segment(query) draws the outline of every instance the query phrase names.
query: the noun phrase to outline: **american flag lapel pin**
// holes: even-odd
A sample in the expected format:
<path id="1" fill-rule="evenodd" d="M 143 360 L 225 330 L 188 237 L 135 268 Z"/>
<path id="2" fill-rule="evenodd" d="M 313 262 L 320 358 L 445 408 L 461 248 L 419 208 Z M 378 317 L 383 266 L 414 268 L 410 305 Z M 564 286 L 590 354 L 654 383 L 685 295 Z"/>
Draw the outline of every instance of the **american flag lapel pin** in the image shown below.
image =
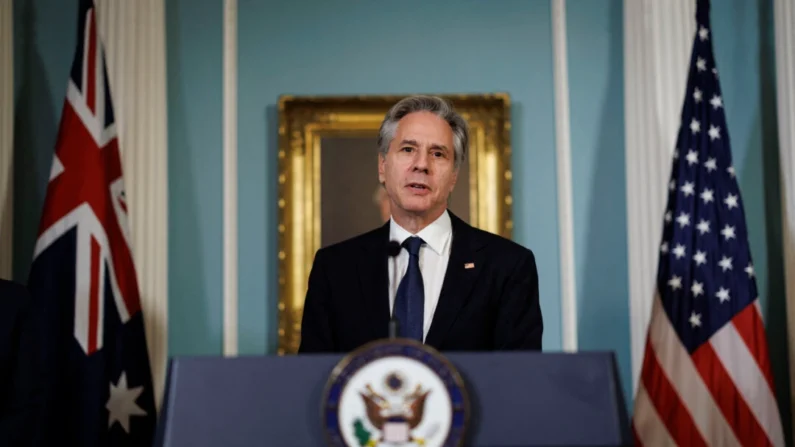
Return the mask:
<path id="1" fill-rule="evenodd" d="M 474 268 L 474 263 L 470 262 L 471 263 L 465 263 L 464 268 L 466 269 L 470 269 Z"/>

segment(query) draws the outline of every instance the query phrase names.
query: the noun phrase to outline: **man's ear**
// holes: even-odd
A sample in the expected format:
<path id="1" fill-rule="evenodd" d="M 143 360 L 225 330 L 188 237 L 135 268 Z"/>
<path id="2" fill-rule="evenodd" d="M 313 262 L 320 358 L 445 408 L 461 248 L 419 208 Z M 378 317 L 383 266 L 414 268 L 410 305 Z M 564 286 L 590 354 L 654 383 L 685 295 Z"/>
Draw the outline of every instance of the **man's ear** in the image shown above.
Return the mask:
<path id="1" fill-rule="evenodd" d="M 378 175 L 379 183 L 384 184 L 385 182 L 385 164 L 386 160 L 384 154 L 379 152 L 378 159 Z"/>
<path id="2" fill-rule="evenodd" d="M 451 194 L 454 189 L 457 183 L 459 171 L 460 169 L 455 167 L 452 176 Z"/>

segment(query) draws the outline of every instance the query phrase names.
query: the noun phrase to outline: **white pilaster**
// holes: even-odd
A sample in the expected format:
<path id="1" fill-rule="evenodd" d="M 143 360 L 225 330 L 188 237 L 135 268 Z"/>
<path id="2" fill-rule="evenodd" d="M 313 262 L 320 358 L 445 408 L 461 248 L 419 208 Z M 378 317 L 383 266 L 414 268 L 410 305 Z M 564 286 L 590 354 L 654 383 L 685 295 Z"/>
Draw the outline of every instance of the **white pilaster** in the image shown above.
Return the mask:
<path id="1" fill-rule="evenodd" d="M 237 0 L 224 0 L 223 94 L 223 198 L 223 207 L 224 211 L 223 228 L 224 239 L 223 246 L 223 268 L 224 346 L 224 356 L 235 356 L 238 352 L 238 308 L 237 227 L 237 84 Z"/>
<path id="2" fill-rule="evenodd" d="M 657 265 L 667 187 L 685 91 L 689 58 L 695 26 L 695 0 L 624 0 L 625 119 L 629 266 L 629 296 L 633 390 L 636 389 L 643 358 L 646 335 L 656 281 Z"/>
<path id="3" fill-rule="evenodd" d="M 96 0 L 98 26 L 103 40 L 118 132 L 128 202 L 133 254 L 137 272 L 154 383 L 156 403 L 160 406 L 165 378 L 167 354 L 168 290 L 168 242 L 167 238 L 168 208 L 168 175 L 165 8 L 164 0 L 142 0 L 130 1 Z"/>
<path id="4" fill-rule="evenodd" d="M 13 0 L 0 0 L 0 279 L 12 279 L 13 186 L 13 152 L 14 90 L 13 31 Z"/>
<path id="5" fill-rule="evenodd" d="M 783 230 L 785 266 L 786 298 L 789 356 L 789 364 L 794 366 L 795 358 L 795 132 L 793 128 L 795 121 L 795 8 L 791 0 L 774 0 L 776 68 L 777 72 L 777 96 L 779 143 L 779 155 L 781 170 Z M 795 403 L 795 369 L 791 365 L 790 372 L 791 395 L 789 400 Z"/>
<path id="6" fill-rule="evenodd" d="M 562 347 L 564 351 L 572 352 L 577 351 L 578 342 L 577 327 L 577 308 L 573 221 L 573 198 L 571 172 L 569 93 L 567 59 L 566 17 L 565 0 L 552 0 L 552 8 L 554 92 L 555 104 L 557 176 L 558 196 L 558 209 L 561 283 Z"/>

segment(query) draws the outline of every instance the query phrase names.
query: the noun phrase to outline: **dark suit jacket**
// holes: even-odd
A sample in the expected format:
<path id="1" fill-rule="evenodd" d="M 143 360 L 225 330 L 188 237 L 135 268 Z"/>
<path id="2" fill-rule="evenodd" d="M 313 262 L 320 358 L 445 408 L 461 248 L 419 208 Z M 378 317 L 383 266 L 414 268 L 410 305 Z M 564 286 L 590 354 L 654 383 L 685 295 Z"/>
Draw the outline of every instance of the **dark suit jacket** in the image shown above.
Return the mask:
<path id="1" fill-rule="evenodd" d="M 26 287 L 0 278 L 0 446 L 26 446 L 32 444 L 38 407 L 37 393 L 40 352 L 38 348 L 36 331 L 33 326 L 32 303 Z"/>
<path id="2" fill-rule="evenodd" d="M 450 257 L 438 303 L 425 343 L 441 351 L 541 350 L 543 326 L 539 302 L 537 270 L 533 252 L 505 238 L 474 228 L 450 212 L 453 233 Z M 388 256 L 389 226 L 388 222 L 377 229 L 317 251 L 309 278 L 303 313 L 299 353 L 327 352 L 346 353 L 368 342 L 388 337 L 390 314 L 388 291 Z M 474 263 L 474 268 L 465 268 L 466 263 Z"/>

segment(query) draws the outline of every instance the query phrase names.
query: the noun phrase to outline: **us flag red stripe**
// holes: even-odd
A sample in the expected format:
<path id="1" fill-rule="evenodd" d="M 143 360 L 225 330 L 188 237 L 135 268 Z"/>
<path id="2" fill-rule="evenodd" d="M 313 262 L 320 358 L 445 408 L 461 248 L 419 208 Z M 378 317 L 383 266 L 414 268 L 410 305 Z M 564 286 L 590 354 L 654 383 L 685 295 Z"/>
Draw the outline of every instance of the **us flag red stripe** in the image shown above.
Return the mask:
<path id="1" fill-rule="evenodd" d="M 784 446 L 784 438 L 771 370 L 764 324 L 759 309 L 758 293 L 744 214 L 744 206 L 734 170 L 718 72 L 713 51 L 709 0 L 697 0 L 695 32 L 680 125 L 672 165 L 659 255 L 656 290 L 632 422 L 636 445 Z"/>

